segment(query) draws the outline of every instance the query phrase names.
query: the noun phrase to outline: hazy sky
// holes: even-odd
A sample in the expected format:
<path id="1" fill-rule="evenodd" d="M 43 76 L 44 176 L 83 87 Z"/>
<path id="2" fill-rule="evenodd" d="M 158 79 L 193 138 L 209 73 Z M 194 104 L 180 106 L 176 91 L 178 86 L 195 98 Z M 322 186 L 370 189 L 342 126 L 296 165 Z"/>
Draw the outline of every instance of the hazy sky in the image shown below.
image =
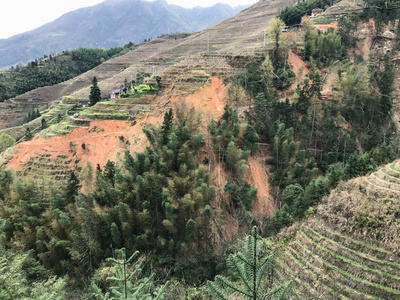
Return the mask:
<path id="1" fill-rule="evenodd" d="M 50 0 L 2 0 L 0 6 L 0 39 L 9 37 L 16 34 L 31 30 L 56 19 L 65 13 L 83 7 L 91 6 L 104 1 L 105 0 L 68 0 L 64 1 Z M 201 6 L 210 6 L 216 3 L 227 3 L 232 6 L 256 3 L 259 0 L 203 0 L 199 1 L 187 0 L 167 0 L 168 3 L 186 7 Z"/>

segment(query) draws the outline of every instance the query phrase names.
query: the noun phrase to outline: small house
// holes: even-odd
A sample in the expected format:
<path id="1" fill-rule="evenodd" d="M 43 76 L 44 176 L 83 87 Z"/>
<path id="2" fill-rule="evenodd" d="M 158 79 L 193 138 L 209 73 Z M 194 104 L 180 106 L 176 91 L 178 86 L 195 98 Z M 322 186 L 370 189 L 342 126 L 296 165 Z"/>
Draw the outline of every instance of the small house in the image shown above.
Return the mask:
<path id="1" fill-rule="evenodd" d="M 311 18 L 315 18 L 324 12 L 324 9 L 318 8 L 314 8 L 316 9 L 313 9 L 311 14 Z"/>
<path id="2" fill-rule="evenodd" d="M 110 96 L 111 100 L 115 100 L 120 98 L 120 96 L 122 93 L 121 88 L 119 88 L 117 89 L 113 90 L 110 92 Z"/>
<path id="3" fill-rule="evenodd" d="M 79 101 L 82 107 L 89 107 L 90 100 L 87 98 L 82 98 L 80 99 L 79 100 Z"/>

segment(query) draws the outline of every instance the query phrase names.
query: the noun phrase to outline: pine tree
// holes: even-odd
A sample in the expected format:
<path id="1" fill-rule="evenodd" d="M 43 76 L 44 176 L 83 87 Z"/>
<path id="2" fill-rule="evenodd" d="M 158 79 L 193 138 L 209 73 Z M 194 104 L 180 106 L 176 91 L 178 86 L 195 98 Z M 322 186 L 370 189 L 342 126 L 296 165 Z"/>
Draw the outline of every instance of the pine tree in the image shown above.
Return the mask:
<path id="1" fill-rule="evenodd" d="M 101 100 L 101 92 L 98 86 L 98 82 L 96 77 L 93 77 L 91 89 L 90 87 L 89 104 L 89 106 L 93 106 L 98 102 Z"/>
<path id="2" fill-rule="evenodd" d="M 260 68 L 261 72 L 262 72 L 262 76 L 266 86 L 269 93 L 272 91 L 273 85 L 274 73 L 274 69 L 273 65 L 269 56 L 269 54 L 268 53 L 265 59 Z"/>
<path id="3" fill-rule="evenodd" d="M 258 128 L 259 127 L 260 128 L 264 127 L 261 125 L 265 124 L 265 123 L 267 116 L 267 101 L 263 93 L 258 93 L 254 100 L 254 108 L 255 116 Z"/>
<path id="4" fill-rule="evenodd" d="M 172 124 L 173 118 L 172 108 L 168 111 L 170 112 L 166 112 L 164 116 L 164 120 L 161 129 L 161 141 L 162 145 L 166 145 L 167 144 L 169 140 L 169 136 L 172 128 Z"/>
<path id="5" fill-rule="evenodd" d="M 112 161 L 108 160 L 104 168 L 104 178 L 110 183 L 112 187 L 115 187 L 115 173 L 116 173 L 115 169 L 115 165 Z"/>
<path id="6" fill-rule="evenodd" d="M 240 295 L 249 300 L 274 299 L 286 299 L 290 291 L 292 284 L 288 282 L 268 288 L 268 279 L 266 275 L 271 273 L 273 269 L 273 264 L 274 254 L 262 255 L 261 247 L 257 231 L 257 227 L 253 227 L 252 235 L 247 237 L 244 252 L 238 252 L 228 257 L 227 262 L 228 272 L 233 280 L 229 279 L 225 276 L 219 275 L 215 276 L 215 282 L 208 282 L 207 287 L 210 294 L 215 299 L 229 300 L 231 295 Z"/>
<path id="7" fill-rule="evenodd" d="M 244 134 L 242 141 L 242 148 L 245 150 L 249 148 L 254 154 L 255 150 L 256 152 L 258 147 L 256 143 L 259 141 L 259 136 L 256 131 L 256 130 L 252 125 L 248 124 L 247 124 L 245 133 Z"/>
<path id="8" fill-rule="evenodd" d="M 164 291 L 168 284 L 162 285 L 156 288 L 153 288 L 153 278 L 156 273 L 152 273 L 149 277 L 140 278 L 145 260 L 140 258 L 135 264 L 133 259 L 137 257 L 139 253 L 138 250 L 127 259 L 125 249 L 123 248 L 117 252 L 120 254 L 121 259 L 110 258 L 106 260 L 115 265 L 115 276 L 111 276 L 106 279 L 112 283 L 109 290 L 105 295 L 93 280 L 92 283 L 92 288 L 95 292 L 91 295 L 96 299 L 101 299 L 118 300 L 122 299 L 141 300 L 159 300 L 164 299 Z"/>
<path id="9" fill-rule="evenodd" d="M 47 123 L 44 117 L 43 119 L 42 117 L 41 122 L 41 128 L 42 130 L 46 128 L 47 128 Z"/>
<path id="10" fill-rule="evenodd" d="M 73 203 L 75 200 L 75 198 L 78 194 L 78 192 L 81 187 L 79 180 L 76 175 L 75 172 L 71 171 L 69 176 L 67 179 L 67 184 L 65 188 L 65 195 L 68 203 Z"/>
<path id="11" fill-rule="evenodd" d="M 25 139 L 28 140 L 32 139 L 33 135 L 29 127 L 27 127 L 26 130 L 25 135 Z"/>

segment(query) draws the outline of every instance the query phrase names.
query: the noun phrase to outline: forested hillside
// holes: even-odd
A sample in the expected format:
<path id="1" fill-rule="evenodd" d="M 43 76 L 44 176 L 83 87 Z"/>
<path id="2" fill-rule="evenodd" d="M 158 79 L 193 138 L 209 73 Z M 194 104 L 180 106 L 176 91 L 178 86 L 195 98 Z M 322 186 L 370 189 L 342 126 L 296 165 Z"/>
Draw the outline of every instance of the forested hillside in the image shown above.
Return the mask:
<path id="1" fill-rule="evenodd" d="M 13 67 L 7 71 L 0 72 L 0 102 L 40 87 L 52 85 L 68 80 L 94 68 L 109 59 L 122 55 L 135 48 L 135 44 L 129 43 L 122 47 L 113 48 L 108 50 L 102 49 L 90 49 L 82 48 L 70 51 L 65 51 L 51 55 L 45 55 L 43 58 L 32 61 L 26 66 L 21 66 Z"/>
<path id="2" fill-rule="evenodd" d="M 196 54 L 172 63 L 156 74 L 128 67 L 112 77 L 93 78 L 92 85 L 75 91 L 54 104 L 53 111 L 68 108 L 53 125 L 43 123 L 38 134 L 15 146 L 2 148 L 0 182 L 0 269 L 0 295 L 5 299 L 53 297 L 60 299 L 396 299 L 400 296 L 399 210 L 400 180 L 399 150 L 398 67 L 399 29 L 397 1 L 364 1 L 358 13 L 345 13 L 338 20 L 331 14 L 341 3 L 307 0 L 276 12 L 277 17 L 269 21 L 264 34 L 245 49 L 229 52 L 238 42 L 226 42 L 224 50 Z M 119 80 L 121 98 L 93 101 L 87 109 L 79 105 L 79 97 L 96 87 L 113 89 L 109 83 Z M 285 30 L 291 18 L 304 8 L 333 4 L 326 14 L 315 18 L 303 17 L 299 28 Z M 258 15 L 277 3 L 264 1 L 257 4 L 239 18 L 252 10 Z M 171 49 L 179 50 L 192 41 L 190 37 Z M 145 64 L 154 66 L 154 57 L 149 57 Z M 165 39 L 154 41 L 162 47 Z M 99 53 L 89 56 L 97 61 Z M 131 53 L 143 51 L 140 46 Z"/>

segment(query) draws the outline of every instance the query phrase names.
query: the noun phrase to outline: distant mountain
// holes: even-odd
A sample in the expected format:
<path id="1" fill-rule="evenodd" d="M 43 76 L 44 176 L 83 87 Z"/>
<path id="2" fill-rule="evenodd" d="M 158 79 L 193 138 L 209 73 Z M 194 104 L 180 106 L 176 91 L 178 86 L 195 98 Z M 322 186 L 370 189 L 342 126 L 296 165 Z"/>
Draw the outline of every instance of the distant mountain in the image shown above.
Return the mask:
<path id="1" fill-rule="evenodd" d="M 86 47 L 95 48 L 104 47 L 108 48 L 118 46 L 128 42 L 140 43 L 145 39 L 158 37 L 163 34 L 198 31 L 216 24 L 235 15 L 246 6 L 232 7 L 226 4 L 217 4 L 209 8 L 197 7 L 189 9 L 169 4 L 164 0 L 149 1 L 139 0 L 108 0 L 97 5 L 80 9 L 65 14 L 56 20 L 31 31 L 16 35 L 7 39 L 0 39 L 0 68 L 2 68 L 20 63 L 24 64 L 31 60 L 62 50 L 74 49 L 80 47 Z"/>

